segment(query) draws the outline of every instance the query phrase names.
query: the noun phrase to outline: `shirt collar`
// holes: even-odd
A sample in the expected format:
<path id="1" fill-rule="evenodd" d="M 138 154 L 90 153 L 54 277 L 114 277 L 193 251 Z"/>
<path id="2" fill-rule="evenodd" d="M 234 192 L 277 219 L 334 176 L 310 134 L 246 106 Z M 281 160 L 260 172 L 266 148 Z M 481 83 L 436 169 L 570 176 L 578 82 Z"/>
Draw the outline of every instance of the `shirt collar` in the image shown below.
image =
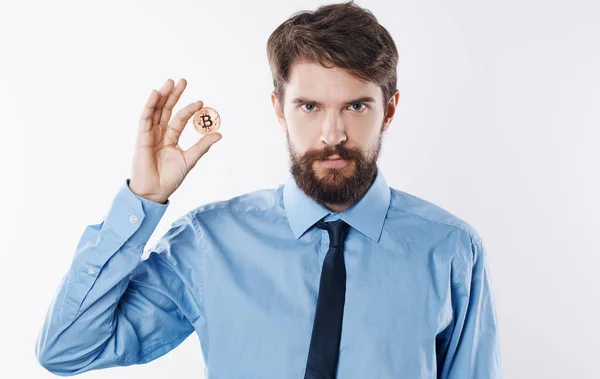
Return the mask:
<path id="1" fill-rule="evenodd" d="M 340 218 L 352 227 L 370 238 L 375 242 L 379 240 L 391 198 L 390 189 L 378 165 L 375 180 L 367 192 L 360 200 L 344 211 L 340 213 Z M 296 239 L 300 238 L 310 227 L 323 218 L 333 213 L 327 208 L 305 194 L 297 185 L 291 173 L 283 189 L 283 202 L 288 222 Z"/>

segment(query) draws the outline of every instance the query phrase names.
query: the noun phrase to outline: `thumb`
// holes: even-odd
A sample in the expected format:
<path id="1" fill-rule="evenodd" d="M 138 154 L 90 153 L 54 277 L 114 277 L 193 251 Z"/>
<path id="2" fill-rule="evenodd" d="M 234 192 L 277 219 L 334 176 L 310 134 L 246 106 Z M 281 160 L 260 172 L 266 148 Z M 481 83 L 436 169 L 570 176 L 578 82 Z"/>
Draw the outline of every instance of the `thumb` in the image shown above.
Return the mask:
<path id="1" fill-rule="evenodd" d="M 197 161 L 207 152 L 212 145 L 222 138 L 222 135 L 219 133 L 212 133 L 204 136 L 187 150 L 184 153 L 185 160 L 191 163 L 192 167 L 196 165 Z"/>

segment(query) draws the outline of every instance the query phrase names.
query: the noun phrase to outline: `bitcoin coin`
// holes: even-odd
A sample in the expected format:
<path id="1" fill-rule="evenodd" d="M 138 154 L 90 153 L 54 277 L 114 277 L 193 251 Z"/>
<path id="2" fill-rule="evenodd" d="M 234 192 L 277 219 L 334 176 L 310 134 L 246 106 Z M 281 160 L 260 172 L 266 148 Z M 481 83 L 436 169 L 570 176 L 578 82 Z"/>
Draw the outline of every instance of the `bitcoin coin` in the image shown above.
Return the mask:
<path id="1" fill-rule="evenodd" d="M 209 107 L 204 107 L 198 111 L 194 115 L 193 121 L 195 127 L 200 133 L 204 134 L 208 134 L 216 132 L 219 128 L 220 124 L 220 117 L 218 113 L 213 109 Z"/>

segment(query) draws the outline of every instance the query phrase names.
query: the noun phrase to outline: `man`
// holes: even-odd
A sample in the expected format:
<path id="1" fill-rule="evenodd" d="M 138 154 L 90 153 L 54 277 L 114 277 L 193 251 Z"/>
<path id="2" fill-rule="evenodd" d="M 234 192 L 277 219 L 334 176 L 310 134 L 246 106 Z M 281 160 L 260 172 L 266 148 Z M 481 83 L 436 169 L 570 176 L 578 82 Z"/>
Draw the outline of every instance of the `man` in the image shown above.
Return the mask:
<path id="1" fill-rule="evenodd" d="M 72 263 L 47 314 L 36 345 L 36 357 L 46 369 L 59 375 L 72 375 L 96 369 L 147 363 L 169 352 L 195 331 L 200 340 L 208 378 L 409 378 L 480 379 L 501 377 L 498 330 L 485 248 L 478 234 L 469 224 L 432 203 L 388 186 L 377 164 L 383 133 L 390 125 L 400 98 L 396 83 L 397 50 L 390 35 L 369 12 L 351 3 L 322 6 L 314 12 L 299 12 L 276 29 L 266 44 L 275 87 L 271 99 L 278 120 L 288 139 L 291 175 L 284 185 L 197 207 L 173 222 L 145 260 L 141 260 L 144 247 L 169 204 L 169 198 L 203 154 L 222 137 L 218 132 L 206 135 L 185 152 L 176 143 L 187 122 L 203 105 L 201 101 L 184 106 L 170 122 L 172 111 L 187 83 L 182 79 L 176 85 L 169 79 L 159 91 L 152 91 L 141 117 L 131 175 L 118 193 L 104 221 L 85 228 Z"/>

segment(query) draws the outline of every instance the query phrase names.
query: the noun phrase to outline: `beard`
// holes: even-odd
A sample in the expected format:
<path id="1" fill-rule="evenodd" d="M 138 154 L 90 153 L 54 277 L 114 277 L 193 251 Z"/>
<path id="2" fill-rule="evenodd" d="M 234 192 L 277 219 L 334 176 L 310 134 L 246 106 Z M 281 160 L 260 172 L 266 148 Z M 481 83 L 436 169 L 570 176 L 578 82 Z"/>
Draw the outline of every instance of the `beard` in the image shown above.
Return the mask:
<path id="1" fill-rule="evenodd" d="M 360 148 L 345 148 L 340 145 L 332 146 L 327 146 L 322 150 L 311 149 L 300 155 L 289 140 L 289 133 L 286 133 L 290 163 L 290 170 L 298 187 L 307 195 L 319 203 L 338 206 L 351 205 L 355 203 L 363 197 L 369 189 L 374 181 L 377 173 L 377 160 L 380 154 L 382 142 L 382 134 L 381 132 L 374 146 L 368 149 L 365 154 Z M 345 167 L 339 168 L 329 168 L 321 166 L 315 161 L 324 160 L 335 153 L 343 159 L 348 161 Z"/>

